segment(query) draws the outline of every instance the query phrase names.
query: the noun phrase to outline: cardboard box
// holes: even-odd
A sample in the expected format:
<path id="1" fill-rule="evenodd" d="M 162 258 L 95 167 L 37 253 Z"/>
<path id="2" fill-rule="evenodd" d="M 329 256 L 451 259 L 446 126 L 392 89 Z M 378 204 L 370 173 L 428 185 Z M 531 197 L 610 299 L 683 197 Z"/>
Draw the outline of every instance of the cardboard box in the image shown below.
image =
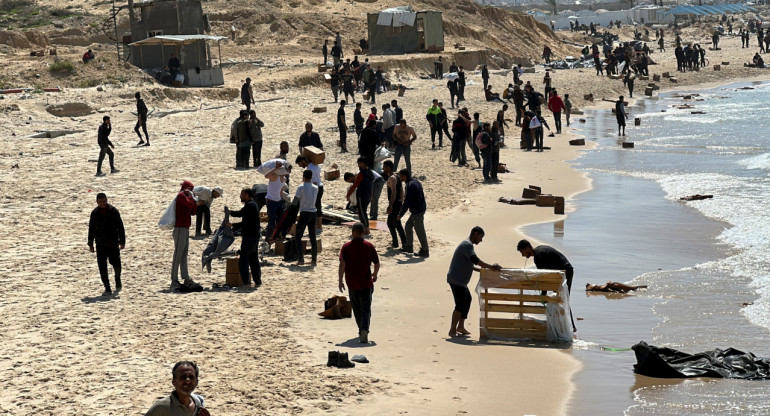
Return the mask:
<path id="1" fill-rule="evenodd" d="M 285 248 L 287 240 L 279 240 L 275 242 L 274 247 L 274 254 L 278 255 L 283 256 L 285 252 Z"/>
<path id="2" fill-rule="evenodd" d="M 312 163 L 319 165 L 323 163 L 325 159 L 325 152 L 317 147 L 312 146 L 308 146 L 303 148 L 303 156 L 305 157 Z"/>
<path id="3" fill-rule="evenodd" d="M 328 170 L 324 171 L 324 180 L 329 181 L 338 179 L 340 176 L 340 170 L 338 169 L 331 169 L 333 170 Z"/>
<path id="4" fill-rule="evenodd" d="M 581 146 L 585 145 L 585 139 L 574 139 L 569 141 L 569 144 L 575 146 Z"/>
<path id="5" fill-rule="evenodd" d="M 730 62 L 728 61 L 723 61 L 722 60 L 721 65 L 726 66 L 730 64 Z"/>
<path id="6" fill-rule="evenodd" d="M 232 287 L 238 287 L 242 286 L 242 281 L 241 276 L 239 270 L 239 257 L 227 257 L 226 260 L 226 284 Z"/>
<path id="7" fill-rule="evenodd" d="M 535 199 L 523 198 L 515 198 L 510 200 L 510 204 L 515 205 L 533 205 L 537 204 Z"/>
<path id="8" fill-rule="evenodd" d="M 323 113 L 327 112 L 327 107 L 323 106 L 325 107 L 314 107 L 312 111 L 314 113 Z"/>
<path id="9" fill-rule="evenodd" d="M 652 96 L 654 91 L 652 87 L 646 87 L 644 92 L 646 96 Z"/>
<path id="10" fill-rule="evenodd" d="M 558 196 L 554 198 L 554 214 L 564 214 L 565 202 L 565 201 L 564 197 Z"/>
<path id="11" fill-rule="evenodd" d="M 318 71 L 319 73 L 326 72 L 328 68 L 327 67 L 325 64 L 318 64 Z"/>
<path id="12" fill-rule="evenodd" d="M 714 65 L 713 67 L 714 71 L 721 71 L 721 66 L 719 65 Z"/>
<path id="13" fill-rule="evenodd" d="M 305 253 L 309 255 L 312 251 L 309 238 L 306 236 L 302 240 L 303 247 L 305 248 Z M 317 252 L 320 253 L 322 252 L 322 240 L 321 238 L 317 236 L 316 240 L 317 244 Z"/>
<path id="14" fill-rule="evenodd" d="M 524 188 L 522 194 L 522 198 L 526 198 L 535 199 L 539 194 L 540 196 L 541 192 L 542 191 L 530 188 Z"/>
<path id="15" fill-rule="evenodd" d="M 622 148 L 634 148 L 634 143 L 632 142 L 623 142 L 622 144 Z"/>
<path id="16" fill-rule="evenodd" d="M 539 195 L 535 198 L 536 202 L 536 206 L 541 207 L 553 207 L 555 202 L 555 199 L 553 195 L 541 195 L 543 194 Z"/>

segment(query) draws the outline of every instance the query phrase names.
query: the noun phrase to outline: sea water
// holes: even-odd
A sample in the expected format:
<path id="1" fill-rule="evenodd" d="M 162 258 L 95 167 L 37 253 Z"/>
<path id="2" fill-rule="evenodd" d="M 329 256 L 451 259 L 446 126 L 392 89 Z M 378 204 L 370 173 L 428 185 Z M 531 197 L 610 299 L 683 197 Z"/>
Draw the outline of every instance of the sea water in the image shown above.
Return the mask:
<path id="1" fill-rule="evenodd" d="M 770 381 L 709 380 L 660 380 L 632 374 L 633 352 L 621 351 L 640 340 L 693 353 L 718 348 L 732 347 L 770 358 L 770 221 L 765 202 L 770 193 L 770 83 L 741 83 L 700 91 L 663 94 L 654 99 L 641 99 L 631 110 L 625 137 L 618 137 L 614 116 L 608 111 L 593 111 L 581 129 L 587 140 L 598 141 L 598 149 L 585 153 L 574 165 L 592 176 L 594 189 L 573 200 L 578 210 L 560 224 L 528 226 L 525 233 L 564 251 L 576 268 L 572 305 L 580 328 L 574 354 L 586 364 L 574 379 L 576 391 L 569 405 L 569 415 L 623 414 L 628 415 L 770 415 Z M 630 296 L 584 295 L 584 283 L 603 283 L 609 280 L 648 285 L 649 290 Z M 684 202 L 678 198 L 696 194 L 712 194 L 712 199 Z M 622 149 L 622 141 L 634 141 L 634 149 Z M 636 117 L 641 119 L 641 126 L 633 126 Z"/>

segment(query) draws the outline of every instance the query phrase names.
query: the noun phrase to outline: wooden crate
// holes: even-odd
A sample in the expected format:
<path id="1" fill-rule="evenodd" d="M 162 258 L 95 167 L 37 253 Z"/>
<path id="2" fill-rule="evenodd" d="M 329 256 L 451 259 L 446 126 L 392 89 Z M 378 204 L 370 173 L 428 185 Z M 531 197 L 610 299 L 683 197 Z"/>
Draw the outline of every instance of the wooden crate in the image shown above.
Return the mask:
<path id="1" fill-rule="evenodd" d="M 517 269 L 497 271 L 482 269 L 479 283 L 484 290 L 480 294 L 480 333 L 482 338 L 493 336 L 508 338 L 525 338 L 537 340 L 546 340 L 547 331 L 545 302 L 551 302 L 564 303 L 559 294 L 550 293 L 541 296 L 541 291 L 558 292 L 564 279 L 564 273 L 556 271 L 538 271 L 526 269 Z M 496 293 L 489 290 L 505 290 L 506 293 Z M 502 276 L 508 279 L 505 283 L 500 284 Z"/>

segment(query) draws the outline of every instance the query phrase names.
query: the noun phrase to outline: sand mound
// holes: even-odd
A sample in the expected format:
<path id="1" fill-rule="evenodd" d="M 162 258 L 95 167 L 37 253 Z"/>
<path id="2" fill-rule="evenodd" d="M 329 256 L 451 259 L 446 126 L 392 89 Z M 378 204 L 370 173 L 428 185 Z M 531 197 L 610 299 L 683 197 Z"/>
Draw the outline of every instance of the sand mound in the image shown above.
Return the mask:
<path id="1" fill-rule="evenodd" d="M 51 104 L 46 107 L 46 111 L 51 114 L 58 117 L 79 117 L 92 114 L 95 110 L 85 103 L 73 102 L 68 103 L 58 104 Z"/>
<path id="2" fill-rule="evenodd" d="M 19 49 L 42 48 L 48 47 L 52 44 L 47 35 L 38 31 L 27 31 L 23 32 L 19 31 L 14 31 L 0 30 L 0 43 Z"/>

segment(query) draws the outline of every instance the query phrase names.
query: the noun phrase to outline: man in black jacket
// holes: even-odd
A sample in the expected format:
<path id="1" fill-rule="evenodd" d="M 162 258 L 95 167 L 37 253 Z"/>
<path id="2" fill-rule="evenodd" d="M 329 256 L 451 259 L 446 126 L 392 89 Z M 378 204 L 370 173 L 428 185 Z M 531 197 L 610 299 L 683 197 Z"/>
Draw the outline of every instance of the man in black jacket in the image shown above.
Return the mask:
<path id="1" fill-rule="evenodd" d="M 136 92 L 135 97 L 137 101 L 137 122 L 135 126 L 134 130 L 137 134 L 140 140 L 137 146 L 150 146 L 150 142 L 146 126 L 147 118 L 148 114 L 148 110 L 144 102 L 141 98 L 140 92 Z M 146 139 L 146 143 L 142 138 L 141 134 L 139 130 L 140 126 L 144 132 Z"/>
<path id="2" fill-rule="evenodd" d="M 115 282 L 116 292 L 122 290 L 120 250 L 125 247 L 125 230 L 118 210 L 108 203 L 107 196 L 103 193 L 97 193 L 97 207 L 92 212 L 90 216 L 88 236 L 88 245 L 91 252 L 96 252 L 99 271 L 105 290 L 102 296 L 108 296 L 112 294 L 108 274 L 108 261 L 113 267 L 115 275 Z M 96 241 L 96 247 L 93 246 Z"/>
<path id="3" fill-rule="evenodd" d="M 97 164 L 97 169 L 96 176 L 105 176 L 101 169 L 101 168 L 105 155 L 109 155 L 109 161 L 111 169 L 111 173 L 117 173 L 118 171 L 114 166 L 114 154 L 111 149 L 115 147 L 108 138 L 111 132 L 111 124 L 109 116 L 103 116 L 103 125 L 100 125 L 98 132 L 98 144 L 100 148 L 100 152 Z"/>
<path id="4" fill-rule="evenodd" d="M 234 217 L 242 217 L 243 221 L 240 223 L 232 224 L 228 223 L 227 226 L 231 227 L 235 230 L 241 230 L 242 236 L 240 251 L 239 269 L 243 285 L 248 288 L 251 284 L 251 279 L 249 275 L 249 266 L 251 269 L 251 276 L 255 282 L 255 287 L 259 287 L 262 283 L 261 278 L 261 270 L 258 255 L 258 249 L 260 234 L 260 223 L 259 210 L 256 202 L 253 198 L 253 192 L 251 188 L 245 188 L 241 190 L 240 199 L 244 203 L 244 207 L 238 211 L 231 211 L 230 215 Z"/>

